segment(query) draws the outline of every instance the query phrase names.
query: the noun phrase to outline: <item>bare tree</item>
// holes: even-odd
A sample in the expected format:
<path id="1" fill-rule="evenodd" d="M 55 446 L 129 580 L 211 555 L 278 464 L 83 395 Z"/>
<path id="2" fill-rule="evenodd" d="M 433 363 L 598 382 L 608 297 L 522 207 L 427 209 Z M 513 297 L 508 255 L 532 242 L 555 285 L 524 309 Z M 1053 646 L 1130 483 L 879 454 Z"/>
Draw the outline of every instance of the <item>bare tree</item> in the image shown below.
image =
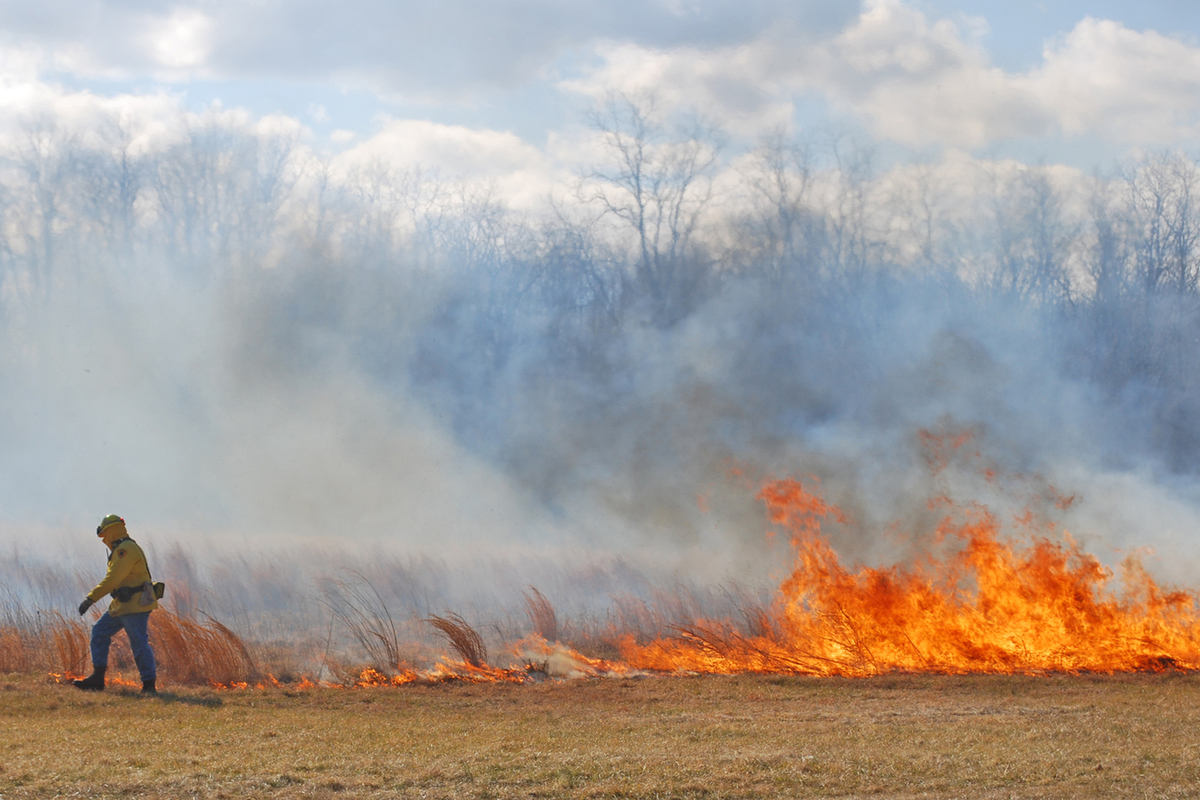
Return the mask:
<path id="1" fill-rule="evenodd" d="M 559 203 L 552 203 L 554 217 L 542 226 L 537 237 L 537 257 L 531 260 L 531 283 L 549 317 L 547 325 L 558 345 L 574 347 L 577 355 L 588 349 L 591 343 L 616 329 L 619 321 L 622 285 L 619 258 L 595 233 L 595 218 L 579 219 Z"/>
<path id="2" fill-rule="evenodd" d="M 1073 299 L 1074 286 L 1066 266 L 1067 257 L 1075 235 L 1074 229 L 1064 218 L 1061 198 L 1051 182 L 1045 167 L 1023 167 L 1015 175 L 1001 176 L 995 169 L 988 171 L 989 200 L 994 228 L 994 240 L 990 284 L 994 289 L 1017 298 L 1039 302 Z"/>
<path id="3" fill-rule="evenodd" d="M 892 215 L 897 223 L 896 230 L 891 233 L 889 245 L 901 262 L 912 263 L 929 270 L 945 263 L 947 259 L 945 238 L 949 225 L 946 219 L 947 206 L 951 199 L 950 193 L 952 188 L 941 166 L 927 162 L 914 165 L 904 173 L 905 180 L 894 191 L 892 199 Z"/>
<path id="4" fill-rule="evenodd" d="M 22 137 L 7 160 L 15 167 L 20 182 L 14 187 L 18 199 L 17 206 L 23 217 L 18 223 L 23 234 L 22 248 L 30 288 L 36 293 L 45 296 L 53 285 L 57 263 L 57 232 L 63 218 L 70 216 L 67 201 L 76 143 L 73 137 L 61 130 L 53 120 L 39 119 L 25 124 Z"/>
<path id="5" fill-rule="evenodd" d="M 107 251 L 117 260 L 131 256 L 134 252 L 138 225 L 136 205 L 145 188 L 146 176 L 146 163 L 134 150 L 134 136 L 125 120 L 117 119 L 102 134 L 106 140 L 106 147 L 88 150 L 79 149 L 74 158 L 74 168 L 79 178 L 79 226 L 84 228 L 83 235 L 103 242 Z"/>
<path id="6" fill-rule="evenodd" d="M 435 241 L 446 256 L 461 266 L 493 268 L 499 265 L 511 263 L 516 250 L 519 246 L 515 220 L 505 205 L 496 199 L 494 185 L 471 186 L 460 182 L 447 199 L 447 207 Z"/>
<path id="7" fill-rule="evenodd" d="M 341 187 L 343 218 L 342 242 L 349 256 L 356 258 L 361 263 L 380 266 L 390 263 L 397 249 L 397 238 L 404 208 L 401 197 L 405 192 L 394 170 L 378 158 L 352 168 L 346 176 Z"/>
<path id="8" fill-rule="evenodd" d="M 171 259 L 190 273 L 206 278 L 216 270 L 216 262 L 223 253 L 228 239 L 228 226 L 222 217 L 221 198 L 228 195 L 224 179 L 228 177 L 228 166 L 238 155 L 233 150 L 233 136 L 211 120 L 207 125 L 191 128 L 185 141 L 157 155 L 150 170 L 150 182 L 158 214 L 158 230 L 164 250 Z"/>
<path id="9" fill-rule="evenodd" d="M 871 216 L 874 209 L 874 151 L 843 135 L 835 135 L 830 142 L 829 149 L 834 162 L 833 194 L 826 211 L 829 221 L 829 256 L 833 266 L 845 274 L 859 274 L 870 264 L 878 260 L 884 244 L 882 238 L 874 229 Z"/>
<path id="10" fill-rule="evenodd" d="M 284 210 L 291 198 L 300 173 L 295 161 L 295 153 L 299 139 L 295 130 L 267 135 L 251 135 L 247 137 L 245 155 L 246 161 L 232 177 L 234 186 L 242 190 L 229 198 L 229 202 L 240 208 L 241 214 L 235 214 L 237 242 L 235 258 L 246 266 L 261 266 L 266 253 L 274 244 Z"/>
<path id="11" fill-rule="evenodd" d="M 794 278 L 810 274 L 818 268 L 825 237 L 824 219 L 812 206 L 811 194 L 813 170 L 810 148 L 781 130 L 776 130 L 763 137 L 753 154 L 748 168 L 743 175 L 754 211 L 753 218 L 739 227 L 738 238 L 748 238 L 750 242 L 739 242 L 739 247 L 750 249 L 750 258 L 773 279 Z"/>
<path id="12" fill-rule="evenodd" d="M 329 221 L 334 184 L 332 168 L 329 159 L 325 157 L 318 157 L 309 161 L 307 173 L 311 176 L 312 198 L 311 212 L 312 216 L 309 230 L 312 246 L 317 249 L 328 249 Z"/>
<path id="13" fill-rule="evenodd" d="M 1086 263 L 1086 267 L 1093 284 L 1093 295 L 1096 303 L 1102 305 L 1118 299 L 1124 290 L 1130 256 L 1129 231 L 1130 223 L 1129 216 L 1118 205 L 1111 181 L 1095 175 L 1092 181 L 1092 188 L 1088 203 L 1088 212 L 1091 234 Z"/>
<path id="14" fill-rule="evenodd" d="M 692 242 L 700 217 L 712 198 L 711 174 L 717 162 L 721 142 L 714 128 L 697 119 L 670 129 L 661 119 L 653 96 L 637 98 L 613 94 L 590 118 L 593 128 L 601 134 L 611 160 L 607 164 L 586 173 L 582 196 L 625 224 L 635 237 L 636 254 L 634 280 L 638 293 L 649 299 L 653 321 L 668 326 L 687 314 L 702 294 L 710 266 Z"/>
<path id="15" fill-rule="evenodd" d="M 292 194 L 299 172 L 292 158 L 296 144 L 295 133 L 263 134 L 230 128 L 214 118 L 190 127 L 186 140 L 158 156 L 148 171 L 159 218 L 158 227 L 165 251 L 200 276 L 210 276 L 218 269 L 260 266 L 265 253 L 273 246 L 282 212 Z"/>
<path id="16" fill-rule="evenodd" d="M 1200 232 L 1199 209 L 1194 201 L 1199 176 L 1195 162 L 1178 152 L 1162 152 L 1144 158 L 1128 167 L 1124 175 L 1130 210 L 1135 220 L 1137 235 L 1135 266 L 1140 283 L 1146 291 L 1169 289 L 1179 292 L 1196 291 L 1198 274 L 1197 243 Z"/>
<path id="17" fill-rule="evenodd" d="M 337 194 L 338 224 L 341 242 L 348 255 L 376 267 L 394 266 L 402 259 L 410 267 L 428 266 L 439 258 L 438 251 L 442 244 L 450 199 L 447 182 L 438 174 L 415 167 L 399 170 L 378 157 L 350 169 L 341 182 Z"/>
<path id="18" fill-rule="evenodd" d="M 1023 176 L 1023 186 L 1026 198 L 1024 221 L 1026 233 L 1025 248 L 1031 294 L 1042 301 L 1057 299 L 1073 302 L 1074 287 L 1066 263 L 1075 235 L 1074 227 L 1065 220 L 1062 199 L 1050 180 L 1048 172 L 1043 166 L 1026 170 Z"/>

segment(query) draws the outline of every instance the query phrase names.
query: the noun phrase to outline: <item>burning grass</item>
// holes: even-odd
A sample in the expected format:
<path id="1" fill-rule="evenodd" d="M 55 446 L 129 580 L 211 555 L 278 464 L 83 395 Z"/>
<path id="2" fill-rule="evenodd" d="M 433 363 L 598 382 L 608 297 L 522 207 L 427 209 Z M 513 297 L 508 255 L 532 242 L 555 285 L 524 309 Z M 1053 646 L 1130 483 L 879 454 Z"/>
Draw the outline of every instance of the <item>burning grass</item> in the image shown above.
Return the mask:
<path id="1" fill-rule="evenodd" d="M 536 587 L 530 586 L 528 593 L 523 593 L 526 613 L 533 628 L 534 633 L 546 641 L 553 642 L 558 640 L 558 624 L 556 611 L 551 603 Z"/>
<path id="2" fill-rule="evenodd" d="M 443 635 L 462 660 L 472 667 L 478 669 L 484 667 L 487 662 L 487 652 L 481 636 L 460 616 L 451 613 L 448 617 L 432 616 L 428 621 L 439 633 Z"/>
<path id="3" fill-rule="evenodd" d="M 1189 797 L 1200 782 L 1200 674 L 1168 673 L 1106 676 L 989 676 L 899 675 L 862 679 L 744 676 L 550 682 L 529 685 L 456 683 L 412 686 L 404 691 L 270 688 L 254 693 L 182 687 L 151 700 L 126 689 L 91 696 L 32 677 L 0 678 L 0 713 L 7 733 L 0 761 L 0 795 L 8 799 L 61 796 L 216 797 L 424 797 L 437 798 L 586 797 L 590 798 L 713 797 L 730 798 L 864 796 L 898 798 Z M 120 750 L 105 746 L 114 725 L 124 731 Z"/>
<path id="4" fill-rule="evenodd" d="M 920 559 L 888 567 L 843 567 L 822 527 L 845 519 L 839 510 L 794 480 L 768 482 L 761 495 L 770 519 L 792 542 L 796 562 L 772 601 L 740 596 L 728 618 L 704 618 L 680 595 L 616 599 L 604 625 L 559 618 L 550 600 L 531 585 L 523 595 L 531 635 L 489 649 L 478 629 L 458 614 L 395 616 L 366 577 L 326 585 L 325 606 L 369 661 L 338 665 L 326 647 L 320 674 L 280 683 L 229 627 L 160 610 L 151 615 L 151 636 L 159 656 L 162 696 L 144 699 L 123 686 L 119 671 L 133 665 L 123 638 L 114 641 L 115 689 L 100 696 L 81 693 L 31 676 L 40 669 L 66 676 L 87 671 L 87 625 L 57 613 L 19 614 L 0 627 L 0 671 L 23 673 L 0 679 L 0 711 L 11 744 L 0 755 L 0 797 L 136 794 L 142 797 L 212 796 L 651 797 L 887 796 L 892 797 L 1187 797 L 1199 780 L 1200 630 L 1194 593 L 1160 588 L 1134 559 L 1127 559 L 1118 578 L 1069 538 L 1026 518 L 1026 537 L 1006 536 L 987 509 L 942 503 L 943 521 Z M 416 625 L 441 641 L 424 662 L 405 660 Z M 115 725 L 123 731 L 122 756 L 101 745 Z"/>
<path id="5" fill-rule="evenodd" d="M 788 533 L 795 555 L 794 568 L 768 605 L 750 599 L 740 605 L 740 618 L 694 618 L 668 626 L 663 620 L 682 617 L 677 597 L 658 604 L 617 600 L 606 631 L 586 644 L 556 641 L 561 629 L 552 603 L 534 586 L 524 593 L 525 613 L 536 633 L 514 644 L 506 644 L 499 664 L 491 664 L 483 637 L 459 614 L 431 615 L 423 619 L 457 657 L 433 656 L 422 669 L 407 661 L 396 621 L 377 590 L 360 574 L 356 583 L 336 582 L 326 589 L 326 607 L 360 645 L 370 662 L 347 666 L 326 656 L 320 668 L 341 684 L 363 687 L 449 682 L 524 682 L 548 678 L 632 674 L 636 672 L 800 675 L 861 677 L 901 672 L 1020 674 L 1064 672 L 1147 672 L 1200 668 L 1200 621 L 1195 593 L 1161 588 L 1133 557 L 1124 562 L 1120 581 L 1068 536 L 1003 537 L 997 519 L 983 507 L 958 508 L 946 501 L 934 544 L 912 563 L 879 568 L 842 566 L 821 526 L 845 521 L 842 512 L 792 479 L 769 482 L 760 495 L 774 524 Z M 151 616 L 151 634 L 164 683 L 242 687 L 275 683 L 238 636 L 215 619 L 199 622 L 161 610 Z M 87 627 L 54 612 L 23 616 L 24 624 L 0 627 L 0 670 L 26 672 L 39 667 L 68 678 L 88 672 Z M 110 669 L 133 667 L 126 643 L 117 638 Z M 618 658 L 598 656 L 595 639 L 617 643 Z M 321 681 L 320 675 L 295 676 L 310 683 Z"/>
<path id="6" fill-rule="evenodd" d="M 932 536 L 913 536 L 919 556 L 893 566 L 848 568 L 841 563 L 825 528 L 847 524 L 844 513 L 797 480 L 769 480 L 759 495 L 771 524 L 788 536 L 795 561 L 771 600 L 728 592 L 727 616 L 696 614 L 699 605 L 683 591 L 614 597 L 604 625 L 582 625 L 576 620 L 559 618 L 551 601 L 532 585 L 522 594 L 527 627 L 484 620 L 497 659 L 489 661 L 488 643 L 460 614 L 395 613 L 365 574 L 348 570 L 344 579 L 323 578 L 319 585 L 331 632 L 323 654 L 308 661 L 308 671 L 288 669 L 295 681 L 364 687 L 455 682 L 518 683 L 565 677 L 626 676 L 640 672 L 865 677 L 898 673 L 985 674 L 1110 673 L 1200 669 L 1200 605 L 1194 592 L 1161 588 L 1133 556 L 1124 560 L 1118 578 L 1063 531 L 1029 511 L 1007 528 L 982 504 L 962 505 L 934 497 L 929 508 L 942 516 Z M 151 616 L 151 633 L 164 685 L 265 686 L 275 683 L 276 667 L 258 664 L 249 647 L 227 627 L 210 617 L 201 622 L 161 610 Z M 87 627 L 58 613 L 17 613 L 17 621 L 0 627 L 0 670 L 21 672 L 42 669 L 67 677 L 88 671 Z M 929 435 L 930 465 L 935 474 L 946 469 L 950 453 L 971 439 L 963 434 L 950 438 Z M 127 646 L 118 637 L 110 669 L 132 668 Z M 358 645 L 357 655 L 334 651 L 333 628 Z M 1050 503 L 1061 510 L 1075 501 L 1047 488 Z"/>
<path id="7" fill-rule="evenodd" d="M 699 620 L 677 629 L 676 635 L 642 644 L 629 635 L 622 643 L 622 655 L 630 665 L 644 669 L 726 674 L 755 673 L 858 677 L 896 672 L 972 673 L 1123 672 L 1200 667 L 1200 617 L 1195 593 L 1160 588 L 1134 557 L 1125 560 L 1120 588 L 1112 573 L 1065 535 L 1055 542 L 1043 534 L 1021 539 L 1002 537 L 996 517 L 981 507 L 957 508 L 943 500 L 946 512 L 935 537 L 943 555 L 930 548 L 914 564 L 850 570 L 843 566 L 821 529 L 823 521 L 845 521 L 842 513 L 793 479 L 769 482 L 760 495 L 773 522 L 789 533 L 796 561 L 770 609 L 753 609 L 743 627 L 728 621 Z"/>

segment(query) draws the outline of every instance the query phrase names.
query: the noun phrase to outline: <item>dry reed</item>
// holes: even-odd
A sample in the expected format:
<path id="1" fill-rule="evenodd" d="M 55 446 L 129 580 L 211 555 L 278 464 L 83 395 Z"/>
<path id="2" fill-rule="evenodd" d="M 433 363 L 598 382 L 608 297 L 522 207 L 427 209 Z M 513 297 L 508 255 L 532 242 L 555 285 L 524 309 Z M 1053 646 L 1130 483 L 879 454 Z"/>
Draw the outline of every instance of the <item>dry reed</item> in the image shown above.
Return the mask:
<path id="1" fill-rule="evenodd" d="M 27 632 L 12 626 L 0 627 L 0 673 L 23 673 L 31 671 L 39 660 L 35 643 Z"/>
<path id="2" fill-rule="evenodd" d="M 260 677 L 260 672 L 242 640 L 221 623 L 211 618 L 202 623 L 180 617 L 160 608 L 151 615 L 149 622 L 150 641 L 155 653 L 159 674 L 166 682 L 191 685 L 232 684 L 254 681 Z M 42 670 L 68 677 L 85 675 L 91 670 L 89 626 L 82 621 L 71 619 L 56 611 L 27 615 L 20 625 L 0 626 L 0 673 L 28 673 Z M 133 665 L 126 638 L 118 634 L 110 654 L 110 666 L 120 669 Z"/>
<path id="3" fill-rule="evenodd" d="M 323 588 L 324 604 L 339 621 L 342 628 L 350 633 L 366 653 L 375 669 L 390 676 L 402 663 L 399 640 L 394 620 L 386 604 L 372 583 L 359 573 L 353 572 L 359 583 L 331 579 Z"/>
<path id="4" fill-rule="evenodd" d="M 90 636 L 87 627 L 79 620 L 68 619 L 59 612 L 47 612 L 47 621 L 43 626 L 41 640 L 48 643 L 53 662 L 63 674 L 83 675 L 90 661 Z"/>
<path id="5" fill-rule="evenodd" d="M 151 641 L 161 673 L 173 682 L 195 685 L 247 683 L 258 679 L 260 674 L 245 645 L 239 637 L 219 622 L 209 616 L 204 624 L 183 618 L 161 609 L 150 616 Z"/>
<path id="6" fill-rule="evenodd" d="M 554 607 L 537 588 L 530 586 L 529 593 L 523 593 L 525 601 L 525 610 L 536 633 L 548 642 L 554 642 L 558 640 L 558 625 L 556 613 Z"/>
<path id="7" fill-rule="evenodd" d="M 476 668 L 483 668 L 487 663 L 487 652 L 481 637 L 462 617 L 451 612 L 447 617 L 431 616 L 427 620 L 439 633 L 445 637 L 461 659 Z"/>
<path id="8" fill-rule="evenodd" d="M 83 623 L 69 619 L 55 611 L 21 615 L 21 620 L 0 627 L 0 673 L 25 673 L 41 670 L 54 671 L 65 674 L 80 674 L 88 667 L 88 632 Z"/>

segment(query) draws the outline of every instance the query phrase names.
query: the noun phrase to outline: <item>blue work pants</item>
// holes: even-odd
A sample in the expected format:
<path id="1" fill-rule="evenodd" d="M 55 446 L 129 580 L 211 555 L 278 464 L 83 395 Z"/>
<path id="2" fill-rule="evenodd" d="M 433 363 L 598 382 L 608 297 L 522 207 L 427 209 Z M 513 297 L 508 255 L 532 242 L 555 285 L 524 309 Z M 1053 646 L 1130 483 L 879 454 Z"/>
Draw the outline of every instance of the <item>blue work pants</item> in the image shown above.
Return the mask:
<path id="1" fill-rule="evenodd" d="M 148 619 L 151 612 L 131 613 L 113 617 L 106 611 L 93 626 L 90 644 L 93 667 L 107 667 L 108 658 L 112 637 L 122 629 L 126 631 L 134 659 L 143 681 L 152 681 L 156 679 L 156 666 L 153 652 L 148 641 Z"/>

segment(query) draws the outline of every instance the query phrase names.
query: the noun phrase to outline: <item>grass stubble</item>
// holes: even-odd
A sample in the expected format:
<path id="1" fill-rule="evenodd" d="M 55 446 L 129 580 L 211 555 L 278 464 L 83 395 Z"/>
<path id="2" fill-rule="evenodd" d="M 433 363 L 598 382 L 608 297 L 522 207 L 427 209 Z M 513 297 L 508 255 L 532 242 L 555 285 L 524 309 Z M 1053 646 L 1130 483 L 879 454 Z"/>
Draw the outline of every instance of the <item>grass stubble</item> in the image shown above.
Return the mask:
<path id="1" fill-rule="evenodd" d="M 90 695 L 29 675 L 0 676 L 0 798 L 99 797 L 180 798 L 398 797 L 465 798 L 541 797 L 646 798 L 883 797 L 895 798 L 1194 797 L 1200 790 L 1200 676 L 1188 673 L 1128 675 L 974 676 L 899 675 L 865 679 L 706 676 L 562 681 L 522 685 L 453 684 L 362 689 L 331 688 L 224 691 L 171 687 L 156 699 L 123 689 Z"/>

